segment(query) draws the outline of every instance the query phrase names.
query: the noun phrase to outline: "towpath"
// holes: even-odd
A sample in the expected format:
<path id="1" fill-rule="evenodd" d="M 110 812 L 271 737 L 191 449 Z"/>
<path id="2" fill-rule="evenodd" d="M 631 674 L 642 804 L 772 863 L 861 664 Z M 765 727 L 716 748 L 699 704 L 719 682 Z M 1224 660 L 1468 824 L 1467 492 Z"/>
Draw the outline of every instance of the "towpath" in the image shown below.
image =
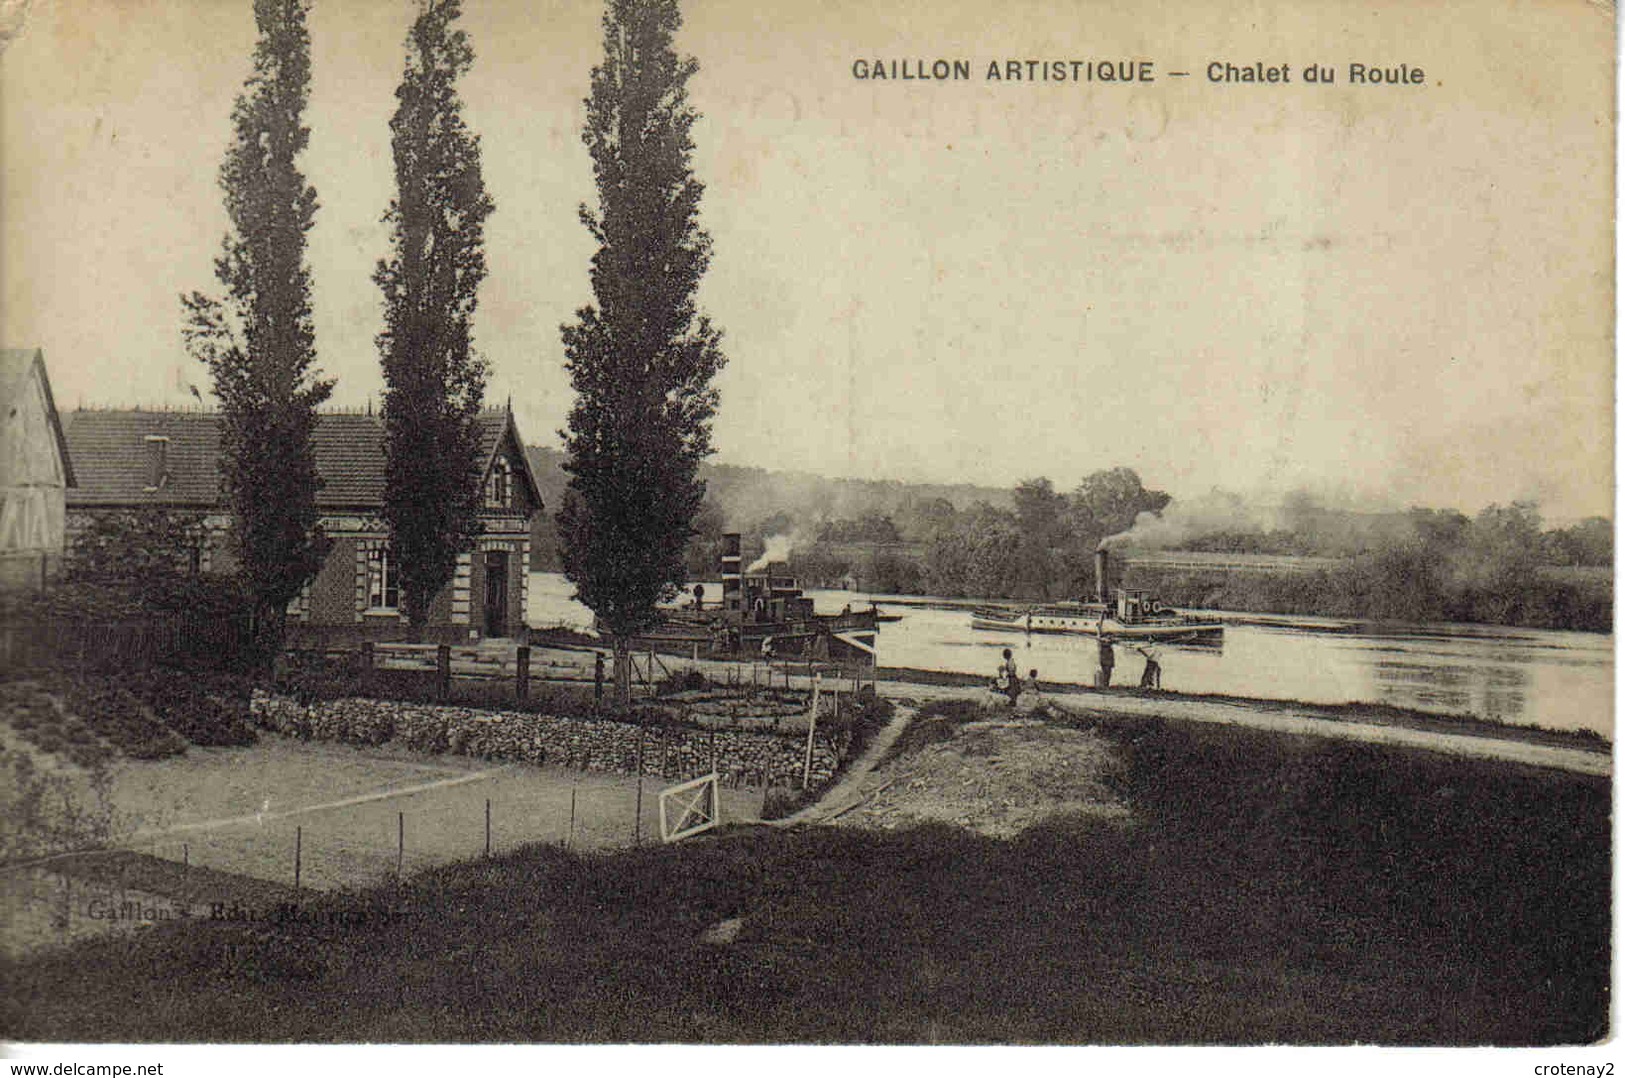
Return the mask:
<path id="1" fill-rule="evenodd" d="M 1611 752 L 1533 743 L 1492 734 L 1461 734 L 1346 719 L 1311 707 L 1279 706 L 1250 706 L 1246 703 L 1187 698 L 1172 694 L 1149 696 L 1107 692 L 1046 693 L 1045 699 L 1054 709 L 1079 717 L 1094 715 L 1127 715 L 1241 726 L 1292 734 L 1342 739 L 1552 768 L 1585 774 L 1606 776 L 1612 773 Z M 890 699 L 923 702 L 947 699 L 969 699 L 981 696 L 981 691 L 958 687 L 879 681 L 879 691 Z"/>
<path id="2" fill-rule="evenodd" d="M 1611 745 L 1588 748 L 1542 742 L 1539 734 L 1485 724 L 1480 732 L 1455 732 L 1389 722 L 1364 721 L 1335 709 L 1273 701 L 1220 700 L 1169 693 L 1149 694 L 1062 686 L 1045 698 L 1054 708 L 1082 717 L 1092 714 L 1128 715 L 1242 726 L 1308 736 L 1318 736 L 1526 764 L 1606 777 L 1612 773 Z M 776 664 L 770 672 L 760 664 L 741 664 L 715 660 L 668 659 L 671 669 L 694 669 L 720 683 L 739 680 L 799 689 L 811 688 L 811 678 L 795 672 L 796 664 Z M 878 692 L 896 702 L 916 705 L 936 700 L 981 698 L 985 690 L 972 687 L 883 679 L 875 682 Z M 565 652 L 552 660 L 562 666 L 581 661 L 582 652 Z M 819 804 L 838 805 L 838 801 L 826 796 Z"/>

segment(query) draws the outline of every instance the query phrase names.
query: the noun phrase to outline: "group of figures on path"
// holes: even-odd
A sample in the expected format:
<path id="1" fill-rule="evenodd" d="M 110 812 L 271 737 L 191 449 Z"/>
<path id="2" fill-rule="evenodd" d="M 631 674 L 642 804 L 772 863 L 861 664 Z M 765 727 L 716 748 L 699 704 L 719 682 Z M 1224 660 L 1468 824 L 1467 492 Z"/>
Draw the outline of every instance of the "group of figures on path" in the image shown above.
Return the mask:
<path id="1" fill-rule="evenodd" d="M 1006 703 L 1017 711 L 1029 713 L 1037 709 L 1043 701 L 1037 669 L 1030 669 L 1026 677 L 1021 677 L 1011 649 L 1006 648 L 989 690 L 989 701 L 996 704 Z M 1098 657 L 1095 685 L 1097 689 L 1110 688 L 1115 666 L 1115 647 L 1109 636 L 1102 635 L 1097 639 Z M 1161 690 L 1161 668 L 1154 651 L 1146 648 L 1136 648 L 1144 657 L 1145 663 L 1139 684 L 1140 689 Z"/>

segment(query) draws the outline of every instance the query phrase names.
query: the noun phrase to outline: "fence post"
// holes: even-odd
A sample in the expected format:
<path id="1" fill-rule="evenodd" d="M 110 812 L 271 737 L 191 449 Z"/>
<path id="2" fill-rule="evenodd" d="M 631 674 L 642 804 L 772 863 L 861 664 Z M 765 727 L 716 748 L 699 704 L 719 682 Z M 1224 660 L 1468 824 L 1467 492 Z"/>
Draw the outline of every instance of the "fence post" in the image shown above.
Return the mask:
<path id="1" fill-rule="evenodd" d="M 359 652 L 360 662 L 360 672 L 364 675 L 370 674 L 375 669 L 375 646 L 373 641 L 368 640 L 361 643 Z"/>
<path id="2" fill-rule="evenodd" d="M 565 844 L 568 849 L 573 843 L 573 834 L 576 815 L 576 801 L 577 789 L 573 782 L 571 792 L 570 812 L 569 825 Z"/>
<path id="3" fill-rule="evenodd" d="M 489 858 L 491 854 L 491 802 L 488 797 L 485 801 L 485 857 Z"/>
<path id="4" fill-rule="evenodd" d="M 398 845 L 397 868 L 397 879 L 401 878 L 404 861 L 404 812 L 398 812 Z"/>
<path id="5" fill-rule="evenodd" d="M 810 775 L 814 744 L 814 735 L 818 714 L 820 690 L 820 678 L 815 676 L 813 682 L 812 700 L 810 713 L 808 735 L 805 750 L 804 770 L 802 786 L 803 790 L 807 789 L 810 783 Z"/>
<path id="6" fill-rule="evenodd" d="M 643 774 L 645 729 L 640 723 L 637 759 L 637 786 L 634 823 L 634 845 L 641 845 L 641 812 L 643 789 Z"/>
<path id="7" fill-rule="evenodd" d="M 527 700 L 530 674 L 530 661 L 531 651 L 529 645 L 520 645 L 516 653 L 516 694 L 518 702 L 523 703 Z"/>
<path id="8" fill-rule="evenodd" d="M 450 646 L 445 644 L 439 644 L 436 652 L 437 670 L 437 688 L 439 697 L 442 701 L 449 697 L 451 676 L 450 665 Z"/>
<path id="9" fill-rule="evenodd" d="M 300 889 L 302 865 L 302 826 L 296 826 L 295 872 L 294 884 L 296 891 Z"/>

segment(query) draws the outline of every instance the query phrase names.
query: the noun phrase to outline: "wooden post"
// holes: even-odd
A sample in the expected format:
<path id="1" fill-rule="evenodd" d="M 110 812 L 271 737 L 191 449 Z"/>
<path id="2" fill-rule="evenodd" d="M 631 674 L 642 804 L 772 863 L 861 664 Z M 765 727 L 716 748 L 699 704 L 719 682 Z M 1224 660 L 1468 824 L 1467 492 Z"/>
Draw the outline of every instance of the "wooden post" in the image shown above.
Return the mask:
<path id="1" fill-rule="evenodd" d="M 449 695 L 450 689 L 450 646 L 445 644 L 439 644 L 436 652 L 437 666 L 437 686 L 439 698 L 444 701 Z"/>
<path id="2" fill-rule="evenodd" d="M 641 810 L 643 793 L 644 729 L 640 724 L 639 731 L 637 762 L 637 786 L 635 806 L 634 831 L 634 845 L 641 845 Z"/>
<path id="3" fill-rule="evenodd" d="M 516 658 L 516 694 L 519 702 L 523 703 L 527 700 L 530 675 L 530 663 L 531 651 L 529 645 L 522 645 L 517 649 Z"/>
<path id="4" fill-rule="evenodd" d="M 360 649 L 360 668 L 363 675 L 371 673 L 375 668 L 375 647 L 374 642 L 369 640 L 361 642 Z"/>
<path id="5" fill-rule="evenodd" d="M 813 692 L 807 740 L 805 748 L 804 769 L 802 788 L 807 789 L 810 783 L 810 773 L 814 743 L 814 735 L 818 713 L 821 679 L 815 675 L 813 683 Z"/>
<path id="6" fill-rule="evenodd" d="M 300 889 L 302 869 L 302 826 L 296 826 L 295 872 L 294 884 L 296 891 Z"/>
<path id="7" fill-rule="evenodd" d="M 398 846 L 397 869 L 397 878 L 399 879 L 402 874 L 404 861 L 404 812 L 398 812 Z"/>
<path id="8" fill-rule="evenodd" d="M 485 857 L 489 858 L 491 854 L 491 802 L 488 797 L 485 802 Z"/>
<path id="9" fill-rule="evenodd" d="M 569 825 L 565 844 L 567 849 L 573 844 L 573 833 L 576 814 L 576 800 L 577 790 L 573 783 L 571 791 L 571 801 Z"/>

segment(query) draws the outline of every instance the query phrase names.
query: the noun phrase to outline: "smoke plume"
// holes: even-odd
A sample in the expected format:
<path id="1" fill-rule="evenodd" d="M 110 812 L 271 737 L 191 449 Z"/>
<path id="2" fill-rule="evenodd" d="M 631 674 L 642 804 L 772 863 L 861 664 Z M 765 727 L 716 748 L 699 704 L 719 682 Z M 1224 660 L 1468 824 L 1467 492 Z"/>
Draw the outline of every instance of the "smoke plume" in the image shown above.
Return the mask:
<path id="1" fill-rule="evenodd" d="M 1223 533 L 1252 533 L 1269 532 L 1283 527 L 1285 513 L 1281 507 L 1259 505 L 1231 492 L 1215 490 L 1194 499 L 1174 502 L 1160 514 L 1140 513 L 1131 529 L 1101 539 L 1100 548 L 1169 549 L 1201 536 Z"/>
<path id="2" fill-rule="evenodd" d="M 789 533 L 765 537 L 765 549 L 763 553 L 746 568 L 745 573 L 753 573 L 765 568 L 770 564 L 776 562 L 786 562 L 794 545 L 794 538 Z"/>

